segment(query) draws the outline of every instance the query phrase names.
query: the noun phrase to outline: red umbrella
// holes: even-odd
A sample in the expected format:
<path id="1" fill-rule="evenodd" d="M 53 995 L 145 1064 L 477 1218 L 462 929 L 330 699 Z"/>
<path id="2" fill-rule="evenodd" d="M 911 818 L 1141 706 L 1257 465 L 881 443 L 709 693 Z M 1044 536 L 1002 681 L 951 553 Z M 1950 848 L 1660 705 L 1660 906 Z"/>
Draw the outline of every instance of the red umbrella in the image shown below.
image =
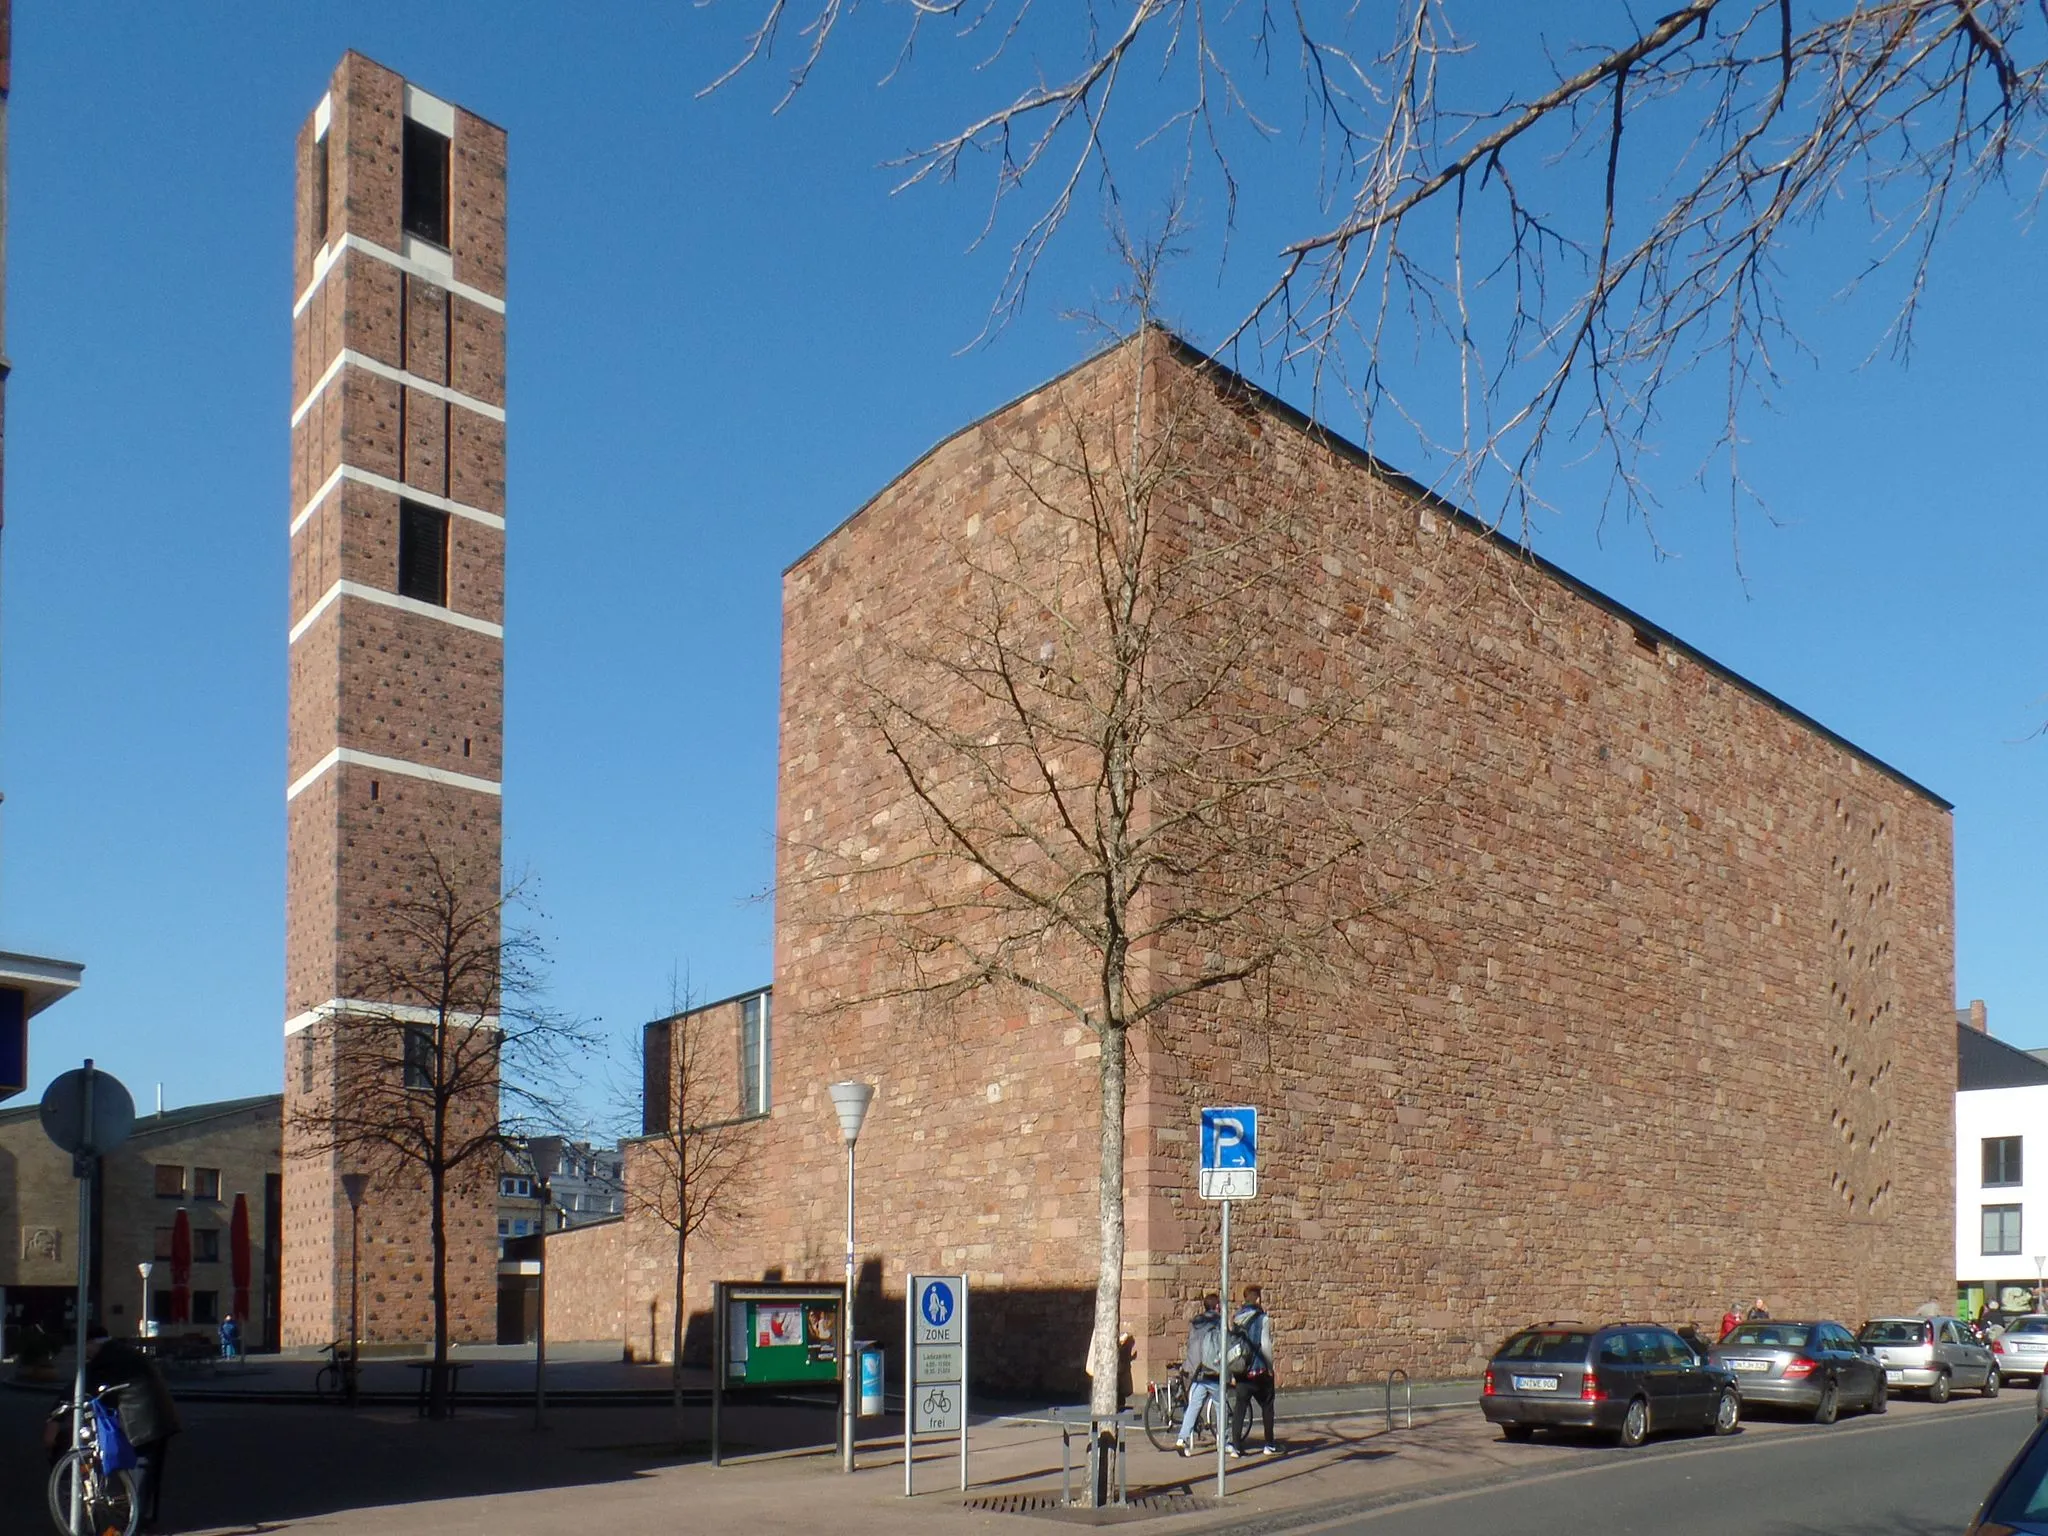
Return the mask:
<path id="1" fill-rule="evenodd" d="M 251 1276 L 251 1246 L 247 1200 L 244 1193 L 236 1193 L 230 1226 L 231 1276 L 233 1291 L 233 1316 L 246 1327 L 249 1304 Z"/>
<path id="2" fill-rule="evenodd" d="M 181 1207 L 176 1212 L 172 1234 L 171 1268 L 172 1272 L 171 1323 L 178 1324 L 189 1323 L 192 1250 L 190 1225 L 187 1211 Z"/>

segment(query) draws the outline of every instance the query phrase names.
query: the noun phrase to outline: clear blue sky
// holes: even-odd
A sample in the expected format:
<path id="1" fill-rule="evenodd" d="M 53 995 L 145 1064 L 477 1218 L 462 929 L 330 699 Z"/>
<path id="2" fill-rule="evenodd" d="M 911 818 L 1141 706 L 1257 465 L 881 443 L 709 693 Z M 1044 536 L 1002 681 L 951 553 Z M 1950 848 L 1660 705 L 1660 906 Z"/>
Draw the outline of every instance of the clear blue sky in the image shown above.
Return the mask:
<path id="1" fill-rule="evenodd" d="M 10 154 L 8 480 L 0 734 L 0 944 L 86 961 L 86 986 L 36 1026 L 33 1086 L 89 1053 L 147 1100 L 159 1081 L 172 1104 L 274 1090 L 281 1074 L 284 701 L 292 137 L 351 45 L 509 128 L 512 160 L 507 863 L 536 877 L 556 958 L 555 1001 L 598 1017 L 621 1040 L 665 1007 L 672 967 L 715 996 L 768 980 L 780 571 L 936 439 L 1078 359 L 1089 343 L 1068 314 L 1118 277 L 1085 215 L 1012 327 L 971 347 L 1001 272 L 997 253 L 971 253 L 980 192 L 939 187 L 894 197 L 882 161 L 958 112 L 927 72 L 878 90 L 881 54 L 848 49 L 788 111 L 773 117 L 774 72 L 699 102 L 754 7 L 360 6 L 76 7 L 29 0 L 18 8 Z M 1801 319 L 1818 359 L 1791 365 L 1773 412 L 1752 418 L 1749 463 L 1780 521 L 1747 523 L 1739 578 L 1724 503 L 1692 486 L 1685 453 L 1669 457 L 1660 561 L 1637 528 L 1599 521 L 1568 480 L 1537 545 L 1555 559 L 1956 802 L 1959 998 L 1987 998 L 1995 1031 L 2024 1045 L 2048 1043 L 2046 743 L 2027 738 L 2048 716 L 2041 409 L 2048 338 L 2042 247 L 2005 203 L 1985 202 L 1947 247 L 1911 368 L 1859 365 L 1883 316 L 1813 283 Z M 1169 312 L 1196 341 L 1215 339 L 1282 232 L 1260 208 L 1238 235 L 1226 277 L 1200 255 L 1176 272 Z"/>

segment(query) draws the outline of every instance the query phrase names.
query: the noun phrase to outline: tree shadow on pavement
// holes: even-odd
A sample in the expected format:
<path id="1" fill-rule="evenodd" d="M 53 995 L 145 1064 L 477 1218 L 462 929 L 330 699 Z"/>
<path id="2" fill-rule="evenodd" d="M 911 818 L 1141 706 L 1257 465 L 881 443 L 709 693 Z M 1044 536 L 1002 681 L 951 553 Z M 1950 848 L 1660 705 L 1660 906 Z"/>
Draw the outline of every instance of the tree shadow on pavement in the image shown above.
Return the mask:
<path id="1" fill-rule="evenodd" d="M 687 1419 L 681 1449 L 667 1409 L 592 1407 L 550 1411 L 546 1430 L 535 1430 L 530 1410 L 478 1407 L 444 1423 L 422 1420 L 409 1410 L 201 1403 L 180 1406 L 184 1430 L 172 1443 L 161 1502 L 166 1532 L 257 1529 L 354 1509 L 626 1481 L 658 1468 L 707 1455 L 702 1413 Z M 34 1447 L 48 1403 L 27 1394 L 0 1391 L 0 1531 L 25 1533 L 48 1527 L 44 1487 L 48 1463 Z M 832 1415 L 814 1409 L 747 1406 L 728 1410 L 727 1454 L 830 1443 Z"/>

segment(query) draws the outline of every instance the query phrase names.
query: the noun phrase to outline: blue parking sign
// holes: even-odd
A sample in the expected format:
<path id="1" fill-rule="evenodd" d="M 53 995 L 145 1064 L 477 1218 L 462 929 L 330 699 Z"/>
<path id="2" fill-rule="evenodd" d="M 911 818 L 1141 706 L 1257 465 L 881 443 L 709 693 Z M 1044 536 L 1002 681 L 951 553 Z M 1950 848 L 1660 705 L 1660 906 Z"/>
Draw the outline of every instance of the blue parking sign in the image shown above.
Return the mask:
<path id="1" fill-rule="evenodd" d="M 1256 1198 L 1257 1187 L 1257 1109 L 1249 1106 L 1207 1107 L 1200 1109 L 1200 1159 L 1198 1173 L 1199 1192 L 1202 1198 L 1227 1200 Z"/>

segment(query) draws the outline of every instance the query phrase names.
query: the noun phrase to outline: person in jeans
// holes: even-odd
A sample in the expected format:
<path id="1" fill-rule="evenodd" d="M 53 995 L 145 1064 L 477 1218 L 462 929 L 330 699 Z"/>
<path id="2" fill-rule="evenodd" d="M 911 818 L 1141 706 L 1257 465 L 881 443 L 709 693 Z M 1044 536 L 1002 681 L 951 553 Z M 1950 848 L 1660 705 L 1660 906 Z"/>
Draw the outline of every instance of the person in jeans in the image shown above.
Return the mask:
<path id="1" fill-rule="evenodd" d="M 1210 1292 L 1204 1298 L 1201 1310 L 1191 1322 L 1183 1364 L 1190 1382 L 1187 1407 L 1174 1445 L 1181 1456 L 1191 1455 L 1191 1443 L 1204 1403 L 1215 1403 L 1220 1433 L 1224 1416 L 1219 1394 L 1219 1379 L 1222 1359 L 1223 1333 L 1219 1294 Z"/>
<path id="2" fill-rule="evenodd" d="M 1255 1285 L 1244 1287 L 1241 1304 L 1231 1319 L 1231 1330 L 1242 1334 L 1249 1344 L 1251 1356 L 1243 1377 L 1235 1384 L 1231 1450 L 1236 1456 L 1244 1453 L 1253 1402 L 1257 1400 L 1262 1414 L 1264 1438 L 1263 1454 L 1272 1455 L 1278 1451 L 1274 1433 L 1274 1344 L 1271 1318 L 1262 1305 L 1262 1287 Z"/>

